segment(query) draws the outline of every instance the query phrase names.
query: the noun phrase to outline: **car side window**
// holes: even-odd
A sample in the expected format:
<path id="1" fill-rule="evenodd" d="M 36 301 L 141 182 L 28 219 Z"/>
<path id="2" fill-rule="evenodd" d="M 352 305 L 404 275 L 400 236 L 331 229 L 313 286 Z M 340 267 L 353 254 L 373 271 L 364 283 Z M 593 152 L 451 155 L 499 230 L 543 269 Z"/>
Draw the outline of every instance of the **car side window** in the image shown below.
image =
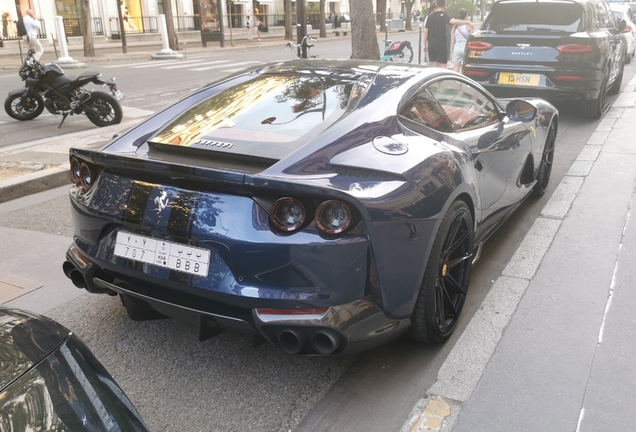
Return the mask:
<path id="1" fill-rule="evenodd" d="M 478 128 L 496 123 L 499 119 L 499 111 L 494 104 L 482 91 L 463 81 L 451 79 L 437 81 L 427 88 L 439 103 L 454 127 L 456 131 L 468 130 Z"/>
<path id="2" fill-rule="evenodd" d="M 443 109 L 427 90 L 423 89 L 416 94 L 402 109 L 399 114 L 404 117 L 409 119 L 415 122 L 441 132 L 452 132 L 453 130 L 451 123 Z"/>
<path id="3" fill-rule="evenodd" d="M 610 18 L 603 2 L 596 2 L 596 13 L 597 25 L 599 29 L 602 29 L 611 27 L 611 23 Z"/>

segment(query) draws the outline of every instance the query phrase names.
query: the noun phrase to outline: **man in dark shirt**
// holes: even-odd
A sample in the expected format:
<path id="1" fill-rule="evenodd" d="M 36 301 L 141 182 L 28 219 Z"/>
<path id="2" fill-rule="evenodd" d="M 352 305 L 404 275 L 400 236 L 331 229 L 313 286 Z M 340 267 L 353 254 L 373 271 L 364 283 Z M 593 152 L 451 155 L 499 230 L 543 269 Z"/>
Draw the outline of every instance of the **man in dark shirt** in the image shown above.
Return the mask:
<path id="1" fill-rule="evenodd" d="M 436 6 L 426 19 L 426 24 L 424 30 L 424 39 L 423 44 L 425 53 L 428 53 L 432 66 L 447 67 L 448 57 L 448 45 L 446 33 L 446 25 L 456 25 L 471 24 L 470 20 L 462 20 L 453 18 L 444 10 L 445 6 L 445 0 L 436 0 Z"/>

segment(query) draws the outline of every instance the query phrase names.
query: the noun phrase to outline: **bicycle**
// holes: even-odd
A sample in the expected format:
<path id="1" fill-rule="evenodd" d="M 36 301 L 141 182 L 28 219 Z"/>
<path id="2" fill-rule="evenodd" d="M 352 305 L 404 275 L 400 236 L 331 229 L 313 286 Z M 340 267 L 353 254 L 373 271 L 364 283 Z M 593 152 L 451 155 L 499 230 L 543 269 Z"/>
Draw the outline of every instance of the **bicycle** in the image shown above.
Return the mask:
<path id="1" fill-rule="evenodd" d="M 413 56 L 413 50 L 409 41 L 398 41 L 394 43 L 390 40 L 384 40 L 385 48 L 384 54 L 379 58 L 384 61 L 411 63 Z"/>
<path id="2" fill-rule="evenodd" d="M 309 55 L 309 49 L 315 45 L 307 41 L 314 41 L 318 40 L 308 35 L 305 35 L 299 44 L 295 44 L 291 41 L 287 41 L 286 48 L 290 48 L 292 54 L 292 58 L 302 58 L 302 50 L 303 46 L 306 47 L 307 53 L 308 58 L 313 59 L 318 58 L 318 55 Z"/>

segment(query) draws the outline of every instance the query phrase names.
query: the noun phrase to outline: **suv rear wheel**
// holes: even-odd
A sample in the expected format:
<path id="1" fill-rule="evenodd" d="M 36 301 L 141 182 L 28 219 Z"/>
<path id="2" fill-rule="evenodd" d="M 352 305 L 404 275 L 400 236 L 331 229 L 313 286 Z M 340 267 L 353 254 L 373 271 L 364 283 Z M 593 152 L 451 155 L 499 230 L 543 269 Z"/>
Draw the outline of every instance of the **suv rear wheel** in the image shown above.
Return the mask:
<path id="1" fill-rule="evenodd" d="M 613 95 L 615 95 L 619 93 L 623 78 L 624 67 L 624 63 L 621 67 L 620 73 L 608 91 L 608 94 Z"/>
<path id="2" fill-rule="evenodd" d="M 598 98 L 590 100 L 585 100 L 582 104 L 580 109 L 580 113 L 581 117 L 593 119 L 599 119 L 603 112 L 606 103 L 607 91 L 607 83 L 609 75 L 606 73 L 601 84 L 601 87 Z"/>

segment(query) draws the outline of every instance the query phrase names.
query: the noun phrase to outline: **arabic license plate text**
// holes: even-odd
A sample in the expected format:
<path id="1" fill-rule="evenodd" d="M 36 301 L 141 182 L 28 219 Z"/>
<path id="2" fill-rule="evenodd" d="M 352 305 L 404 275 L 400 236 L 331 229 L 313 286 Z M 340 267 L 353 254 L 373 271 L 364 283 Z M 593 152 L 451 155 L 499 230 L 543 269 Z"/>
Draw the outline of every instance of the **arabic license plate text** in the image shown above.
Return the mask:
<path id="1" fill-rule="evenodd" d="M 181 244 L 180 243 L 172 242 L 121 231 L 117 233 L 114 255 L 117 256 L 178 271 L 203 277 L 207 277 L 208 273 L 210 258 L 210 250 Z"/>
<path id="2" fill-rule="evenodd" d="M 540 75 L 536 74 L 529 74 L 507 73 L 501 72 L 499 75 L 498 83 L 507 85 L 530 86 L 538 86 L 540 83 Z"/>

